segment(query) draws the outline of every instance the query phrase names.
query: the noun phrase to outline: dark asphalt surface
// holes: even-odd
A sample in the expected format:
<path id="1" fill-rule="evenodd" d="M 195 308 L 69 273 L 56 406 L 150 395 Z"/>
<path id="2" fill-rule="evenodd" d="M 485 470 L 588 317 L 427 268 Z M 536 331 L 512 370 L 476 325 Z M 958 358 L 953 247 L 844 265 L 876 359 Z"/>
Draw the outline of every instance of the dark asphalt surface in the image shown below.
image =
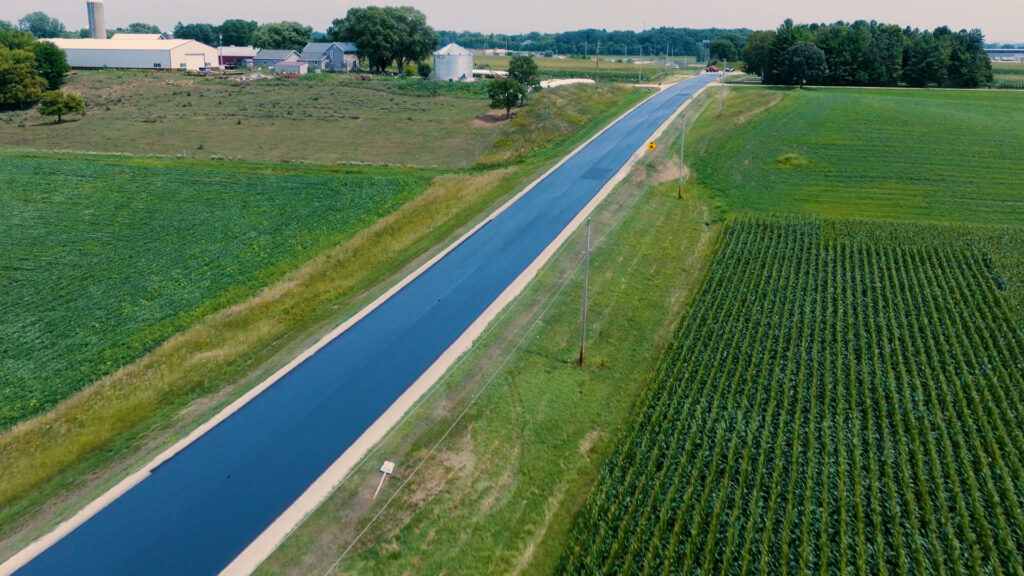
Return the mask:
<path id="1" fill-rule="evenodd" d="M 16 575 L 156 575 L 217 574 L 315 481 L 480 315 L 543 250 L 679 106 L 718 75 L 702 75 L 658 93 L 612 127 L 415 280 L 224 421 L 157 469 L 154 473 L 18 571 Z"/>

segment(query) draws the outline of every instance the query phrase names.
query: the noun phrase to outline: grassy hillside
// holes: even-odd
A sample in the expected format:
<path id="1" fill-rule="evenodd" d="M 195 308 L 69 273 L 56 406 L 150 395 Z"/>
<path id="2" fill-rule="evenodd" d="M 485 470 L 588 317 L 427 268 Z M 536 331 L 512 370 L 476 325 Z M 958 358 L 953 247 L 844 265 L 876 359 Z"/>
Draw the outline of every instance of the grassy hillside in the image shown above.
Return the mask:
<path id="1" fill-rule="evenodd" d="M 729 224 L 697 298 L 683 319 L 634 423 L 620 441 L 576 527 L 575 537 L 558 572 L 575 574 L 716 573 L 984 574 L 1016 572 L 1024 548 L 1024 450 L 1021 360 L 1024 356 L 1024 335 L 1011 319 L 996 283 L 980 252 L 936 247 L 907 247 L 842 221 L 739 219 Z"/>
<path id="2" fill-rule="evenodd" d="M 148 160 L 114 157 L 61 155 L 28 155 L 0 152 L 0 176 L 5 190 L 0 199 L 0 251 L 6 255 L 0 265 L 0 330 L 6 335 L 0 342 L 0 431 L 48 409 L 90 383 L 145 354 L 172 335 L 214 311 L 243 300 L 318 253 L 345 240 L 422 192 L 436 173 L 376 168 L 305 168 L 204 161 Z"/>
<path id="3" fill-rule="evenodd" d="M 88 107 L 86 117 L 57 124 L 33 110 L 0 114 L 0 140 L 4 147 L 178 156 L 205 158 L 217 157 L 253 161 L 284 161 L 314 163 L 363 162 L 460 168 L 473 163 L 497 135 L 493 127 L 475 125 L 472 119 L 488 111 L 488 101 L 480 92 L 442 91 L 438 97 L 430 97 L 431 92 L 411 89 L 398 79 L 373 77 L 364 82 L 346 75 L 316 74 L 299 79 L 266 79 L 240 84 L 233 80 L 187 76 L 176 72 L 158 73 L 146 71 L 95 70 L 75 72 L 64 89 L 82 95 Z"/>

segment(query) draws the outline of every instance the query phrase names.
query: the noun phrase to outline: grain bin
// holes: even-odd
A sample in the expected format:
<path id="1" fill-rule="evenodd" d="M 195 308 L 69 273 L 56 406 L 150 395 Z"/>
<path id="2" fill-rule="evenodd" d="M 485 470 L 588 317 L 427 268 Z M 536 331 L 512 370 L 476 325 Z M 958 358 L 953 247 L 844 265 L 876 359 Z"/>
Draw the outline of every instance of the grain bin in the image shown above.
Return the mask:
<path id="1" fill-rule="evenodd" d="M 434 53 L 434 68 L 435 78 L 439 80 L 466 81 L 473 81 L 473 53 L 457 44 L 452 43 Z"/>

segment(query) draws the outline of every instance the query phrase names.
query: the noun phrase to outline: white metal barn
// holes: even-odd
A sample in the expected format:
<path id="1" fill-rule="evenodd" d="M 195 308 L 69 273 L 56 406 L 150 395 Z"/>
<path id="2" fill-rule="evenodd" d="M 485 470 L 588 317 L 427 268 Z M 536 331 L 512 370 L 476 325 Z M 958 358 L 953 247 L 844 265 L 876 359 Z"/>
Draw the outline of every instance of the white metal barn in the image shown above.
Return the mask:
<path id="1" fill-rule="evenodd" d="M 434 68 L 435 78 L 439 80 L 466 81 L 473 81 L 473 53 L 457 44 L 452 43 L 434 53 Z"/>
<path id="2" fill-rule="evenodd" d="M 196 70 L 203 67 L 219 67 L 219 58 L 217 49 L 193 40 L 182 39 L 176 40 L 165 40 L 149 38 L 137 39 L 102 40 L 96 39 L 58 39 L 46 39 L 65 51 L 69 65 L 73 68 L 105 68 L 156 69 L 183 69 Z"/>

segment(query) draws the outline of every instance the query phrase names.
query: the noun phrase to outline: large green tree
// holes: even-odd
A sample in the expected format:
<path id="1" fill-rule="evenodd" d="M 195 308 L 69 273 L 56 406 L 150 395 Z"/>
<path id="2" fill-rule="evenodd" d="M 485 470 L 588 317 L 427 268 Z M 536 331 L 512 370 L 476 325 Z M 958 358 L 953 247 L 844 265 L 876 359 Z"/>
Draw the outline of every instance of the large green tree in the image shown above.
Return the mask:
<path id="1" fill-rule="evenodd" d="M 990 59 L 984 49 L 984 39 L 980 30 L 975 29 L 970 31 L 963 30 L 950 36 L 950 50 L 947 80 L 948 84 L 956 87 L 975 88 L 983 84 L 992 82 L 993 78 Z"/>
<path id="2" fill-rule="evenodd" d="M 508 69 L 509 76 L 528 89 L 537 88 L 540 84 L 538 66 L 531 56 L 523 55 L 517 55 L 510 58 Z"/>
<path id="3" fill-rule="evenodd" d="M 285 22 L 263 24 L 253 32 L 252 44 L 257 47 L 267 49 L 290 50 L 302 51 L 306 44 L 312 40 L 312 28 L 293 21 L 283 21 Z"/>
<path id="4" fill-rule="evenodd" d="M 789 48 L 800 42 L 808 42 L 812 40 L 811 32 L 804 26 L 798 26 L 790 19 L 786 19 L 777 29 L 773 40 L 772 51 L 773 58 L 771 66 L 767 72 L 765 81 L 771 83 L 786 83 L 784 78 L 785 55 Z"/>
<path id="5" fill-rule="evenodd" d="M 184 25 L 179 21 L 173 31 L 174 38 L 179 39 L 191 39 L 212 46 L 219 46 L 219 34 L 216 26 L 206 23 L 195 23 Z"/>
<path id="6" fill-rule="evenodd" d="M 781 79 L 783 83 L 802 86 L 806 84 L 819 84 L 827 79 L 828 70 L 825 53 L 812 42 L 801 41 L 790 47 L 784 55 Z"/>
<path id="7" fill-rule="evenodd" d="M 37 38 L 55 38 L 63 36 L 66 30 L 64 25 L 58 20 L 50 17 L 43 12 L 38 11 L 28 14 L 19 20 L 18 24 L 21 29 L 29 32 Z"/>
<path id="8" fill-rule="evenodd" d="M 763 77 L 769 71 L 773 61 L 773 55 L 772 51 L 775 35 L 775 31 L 758 31 L 751 34 L 747 42 L 742 51 L 743 65 L 744 72 L 751 74 L 756 74 Z"/>
<path id="9" fill-rule="evenodd" d="M 31 46 L 35 57 L 38 74 L 46 80 L 49 90 L 56 90 L 64 84 L 65 76 L 70 69 L 65 52 L 50 42 L 37 42 Z"/>
<path id="10" fill-rule="evenodd" d="M 4 29 L 0 27 L 0 45 L 12 50 L 29 49 L 35 41 L 31 33 L 13 28 Z"/>
<path id="11" fill-rule="evenodd" d="M 519 82 L 509 77 L 495 79 L 491 81 L 488 87 L 488 95 L 491 101 L 490 104 L 491 108 L 504 108 L 506 111 L 506 119 L 510 117 L 510 112 L 512 107 L 519 103 L 525 94 L 526 90 Z"/>
<path id="12" fill-rule="evenodd" d="M 0 109 L 23 109 L 29 107 L 40 98 L 47 88 L 47 81 L 38 75 L 36 60 L 32 52 L 28 50 L 12 50 L 0 45 Z"/>
<path id="13" fill-rule="evenodd" d="M 382 72 L 394 62 L 400 70 L 408 63 L 425 59 L 437 45 L 440 36 L 427 24 L 424 13 L 411 7 L 381 7 L 372 6 L 364 8 L 351 8 L 343 19 L 335 19 L 328 31 L 329 38 L 334 41 L 354 42 L 371 70 Z"/>
<path id="14" fill-rule="evenodd" d="M 46 116 L 56 116 L 58 123 L 62 121 L 62 116 L 74 113 L 80 113 L 84 115 L 85 109 L 85 103 L 82 98 L 74 94 L 56 90 L 44 92 L 41 98 L 39 106 L 39 114 Z"/>
<path id="15" fill-rule="evenodd" d="M 374 6 L 363 8 L 350 8 L 344 19 L 335 19 L 327 32 L 331 41 L 352 42 L 357 46 L 361 58 L 365 59 L 370 69 L 381 73 L 394 61 L 394 48 L 398 41 L 398 29 L 393 20 L 393 15 L 391 10 Z"/>
<path id="16" fill-rule="evenodd" d="M 738 51 L 736 45 L 729 38 L 719 37 L 712 41 L 709 46 L 710 55 L 712 59 L 728 61 L 736 61 L 739 57 Z"/>
<path id="17" fill-rule="evenodd" d="M 219 28 L 222 45 L 247 46 L 252 44 L 252 38 L 255 31 L 258 27 L 257 21 L 249 21 L 238 19 L 230 19 L 224 21 Z"/>

